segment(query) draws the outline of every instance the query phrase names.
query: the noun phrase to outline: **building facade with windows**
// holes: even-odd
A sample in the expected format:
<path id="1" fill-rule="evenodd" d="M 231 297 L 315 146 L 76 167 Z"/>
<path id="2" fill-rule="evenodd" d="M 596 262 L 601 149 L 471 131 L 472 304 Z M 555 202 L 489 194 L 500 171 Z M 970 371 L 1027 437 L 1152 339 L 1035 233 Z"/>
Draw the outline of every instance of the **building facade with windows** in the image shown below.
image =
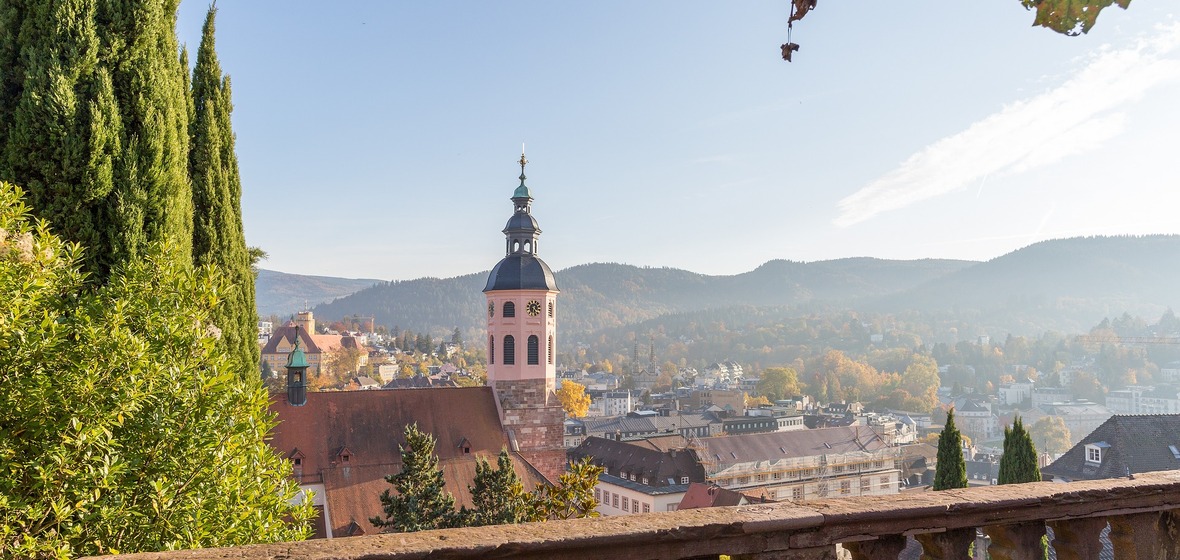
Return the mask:
<path id="1" fill-rule="evenodd" d="M 586 457 L 604 469 L 595 488 L 595 496 L 599 503 L 595 511 L 604 516 L 676 510 L 690 483 L 706 481 L 704 471 L 689 448 L 689 441 L 677 434 L 640 440 L 626 441 L 591 436 L 586 438 L 578 448 L 570 450 L 569 455 L 572 460 L 580 460 Z"/>
<path id="2" fill-rule="evenodd" d="M 893 494 L 899 491 L 899 463 L 904 460 L 902 448 L 889 446 L 879 433 L 864 427 L 841 427 L 718 437 L 699 440 L 695 451 L 705 469 L 707 481 L 720 487 L 765 499 L 802 501 L 832 497 Z"/>

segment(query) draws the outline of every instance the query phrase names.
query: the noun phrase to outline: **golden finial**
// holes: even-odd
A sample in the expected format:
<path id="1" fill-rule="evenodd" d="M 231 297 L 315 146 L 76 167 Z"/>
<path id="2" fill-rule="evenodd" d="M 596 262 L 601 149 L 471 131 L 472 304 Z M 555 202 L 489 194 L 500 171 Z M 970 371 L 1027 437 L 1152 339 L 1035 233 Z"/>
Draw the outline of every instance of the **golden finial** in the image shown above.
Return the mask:
<path id="1" fill-rule="evenodd" d="M 522 169 L 522 176 L 524 173 L 525 166 L 529 163 L 525 156 L 525 145 L 522 141 L 522 152 L 520 160 L 518 162 Z"/>

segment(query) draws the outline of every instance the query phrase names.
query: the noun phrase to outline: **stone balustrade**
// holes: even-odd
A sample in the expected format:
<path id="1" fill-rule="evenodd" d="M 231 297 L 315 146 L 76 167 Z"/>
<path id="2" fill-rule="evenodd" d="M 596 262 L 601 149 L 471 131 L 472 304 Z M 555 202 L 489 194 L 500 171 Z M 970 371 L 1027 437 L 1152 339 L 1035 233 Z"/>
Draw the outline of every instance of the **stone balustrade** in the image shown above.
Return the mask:
<path id="1" fill-rule="evenodd" d="M 923 559 L 964 559 L 980 531 L 989 538 L 988 552 L 994 560 L 1030 560 L 1043 558 L 1041 540 L 1050 526 L 1058 560 L 1099 559 L 1100 535 L 1108 526 L 1115 559 L 1180 559 L 1180 470 L 1137 475 L 1134 479 L 1116 479 L 1065 484 L 1039 483 L 815 501 L 801 504 L 781 503 L 515 525 L 432 531 L 241 547 L 124 556 L 128 559 L 191 560 L 254 558 L 370 560 L 451 559 L 714 559 L 723 554 L 738 560 L 896 559 L 911 536 L 923 545 Z"/>

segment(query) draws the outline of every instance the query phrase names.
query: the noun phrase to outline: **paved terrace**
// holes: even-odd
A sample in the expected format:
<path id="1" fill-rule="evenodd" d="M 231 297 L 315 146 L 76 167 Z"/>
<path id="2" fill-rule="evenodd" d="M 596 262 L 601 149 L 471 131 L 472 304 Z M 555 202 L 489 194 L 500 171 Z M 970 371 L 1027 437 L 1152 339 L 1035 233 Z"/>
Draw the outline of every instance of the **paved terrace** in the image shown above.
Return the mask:
<path id="1" fill-rule="evenodd" d="M 1053 529 L 1057 559 L 1099 559 L 1099 534 L 1109 523 L 1115 558 L 1142 559 L 1180 559 L 1180 470 L 1137 475 L 1134 479 L 1116 479 L 1065 484 L 1042 483 L 809 502 L 805 504 L 780 503 L 505 526 L 431 531 L 266 545 L 123 556 L 124 560 L 209 560 L 253 558 L 369 560 L 452 559 L 715 559 L 723 553 L 737 560 L 803 560 L 836 559 L 838 543 L 856 560 L 896 559 L 908 535 L 923 543 L 925 559 L 964 559 L 978 527 L 992 539 L 988 551 L 995 560 L 1042 558 L 1040 540 L 1047 525 Z"/>

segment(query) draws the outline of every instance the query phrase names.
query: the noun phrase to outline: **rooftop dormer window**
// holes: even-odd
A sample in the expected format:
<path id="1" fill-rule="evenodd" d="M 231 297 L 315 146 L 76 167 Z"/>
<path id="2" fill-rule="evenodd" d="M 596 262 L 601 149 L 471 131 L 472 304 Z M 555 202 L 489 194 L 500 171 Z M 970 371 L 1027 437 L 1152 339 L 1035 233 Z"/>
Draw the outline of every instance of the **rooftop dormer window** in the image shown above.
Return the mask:
<path id="1" fill-rule="evenodd" d="M 1102 462 L 1104 449 L 1111 447 L 1105 442 L 1097 442 L 1099 443 L 1087 444 L 1085 447 L 1085 462 L 1099 464 Z"/>

